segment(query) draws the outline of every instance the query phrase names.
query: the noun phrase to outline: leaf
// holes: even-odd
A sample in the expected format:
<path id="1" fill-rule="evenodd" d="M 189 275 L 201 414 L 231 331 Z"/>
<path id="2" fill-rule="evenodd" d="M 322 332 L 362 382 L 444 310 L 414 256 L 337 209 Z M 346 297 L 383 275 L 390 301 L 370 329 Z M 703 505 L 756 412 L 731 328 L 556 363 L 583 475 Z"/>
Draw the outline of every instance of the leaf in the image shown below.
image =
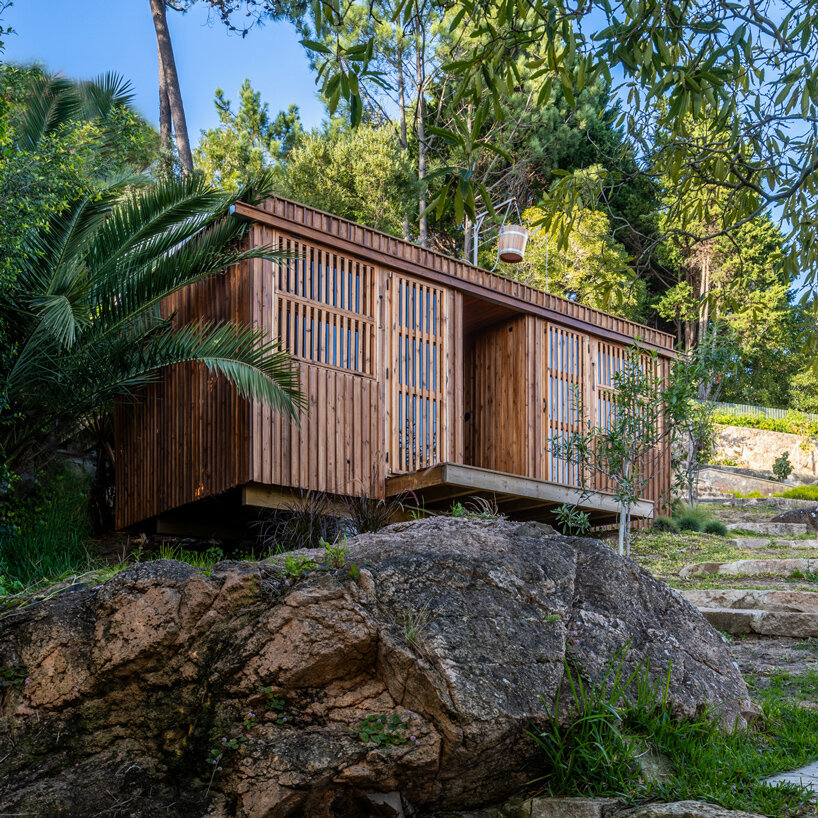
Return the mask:
<path id="1" fill-rule="evenodd" d="M 299 41 L 301 45 L 310 50 L 318 53 L 327 54 L 332 54 L 331 49 L 321 42 L 307 39 L 303 39 Z"/>

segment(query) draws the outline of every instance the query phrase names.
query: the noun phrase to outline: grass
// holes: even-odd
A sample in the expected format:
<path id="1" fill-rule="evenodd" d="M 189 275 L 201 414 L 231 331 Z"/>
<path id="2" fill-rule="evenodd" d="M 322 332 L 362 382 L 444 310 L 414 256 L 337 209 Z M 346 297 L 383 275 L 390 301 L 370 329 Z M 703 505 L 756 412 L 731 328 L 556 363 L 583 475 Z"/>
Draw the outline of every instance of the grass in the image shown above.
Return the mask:
<path id="1" fill-rule="evenodd" d="M 789 784 L 765 784 L 760 779 L 805 765 L 818 758 L 818 745 L 813 738 L 818 727 L 818 712 L 797 707 L 782 695 L 783 687 L 768 687 L 759 700 L 764 716 L 749 729 L 723 732 L 713 714 L 686 720 L 672 719 L 667 703 L 668 675 L 651 683 L 648 666 L 640 666 L 627 679 L 622 672 L 622 652 L 599 685 L 585 685 L 566 663 L 574 719 L 565 726 L 553 715 L 545 728 L 533 729 L 530 734 L 542 752 L 542 776 L 538 781 L 551 796 L 616 796 L 632 802 L 651 798 L 663 801 L 702 800 L 728 807 L 784 818 L 797 815 L 808 805 L 811 794 L 805 788 Z M 655 779 L 642 771 L 639 759 L 648 751 L 668 761 L 668 774 Z"/>
<path id="2" fill-rule="evenodd" d="M 818 501 L 818 485 L 807 485 L 803 486 L 792 487 L 774 496 L 792 499 L 813 500 Z"/>
<path id="3" fill-rule="evenodd" d="M 82 573 L 94 567 L 94 562 L 86 544 L 91 531 L 87 505 L 87 479 L 77 475 L 66 467 L 54 469 L 40 481 L 33 494 L 23 503 L 18 530 L 0 535 L 0 574 L 7 579 L 3 587 L 19 589 L 20 584 L 26 588 L 39 585 L 48 580 L 60 579 L 73 574 Z"/>
<path id="4" fill-rule="evenodd" d="M 764 699 L 775 700 L 783 699 L 795 701 L 818 701 L 818 670 L 810 669 L 800 674 L 793 674 L 788 671 L 776 670 L 762 679 L 750 675 L 746 680 L 749 688 L 757 697 Z"/>
<path id="5" fill-rule="evenodd" d="M 677 577 L 679 570 L 686 565 L 699 562 L 724 562 L 745 559 L 803 557 L 804 552 L 780 546 L 771 546 L 761 549 L 746 549 L 734 544 L 731 539 L 703 533 L 688 531 L 677 532 L 648 530 L 636 534 L 633 539 L 631 553 L 632 558 L 656 576 L 661 578 L 668 579 Z M 723 581 L 725 577 L 719 577 L 719 581 Z"/>

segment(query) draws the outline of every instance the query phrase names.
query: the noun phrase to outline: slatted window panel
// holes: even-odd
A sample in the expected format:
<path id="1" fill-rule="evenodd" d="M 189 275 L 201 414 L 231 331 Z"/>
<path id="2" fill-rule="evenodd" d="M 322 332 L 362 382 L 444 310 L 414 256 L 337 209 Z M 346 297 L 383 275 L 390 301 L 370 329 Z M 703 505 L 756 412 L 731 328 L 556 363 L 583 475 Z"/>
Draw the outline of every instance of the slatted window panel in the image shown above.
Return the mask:
<path id="1" fill-rule="evenodd" d="M 355 259 L 282 236 L 278 241 L 278 249 L 292 256 L 276 262 L 277 318 L 278 334 L 285 347 L 298 359 L 374 377 L 375 329 L 374 311 L 376 278 L 374 268 Z"/>
<path id="2" fill-rule="evenodd" d="M 447 332 L 444 302 L 446 294 L 443 289 L 411 278 L 395 275 L 391 279 L 391 288 L 393 371 L 391 375 L 392 405 L 392 419 L 390 467 L 393 472 L 410 472 L 442 462 L 443 443 L 445 368 Z"/>
<path id="3" fill-rule="evenodd" d="M 598 341 L 596 359 L 596 382 L 595 386 L 596 402 L 596 426 L 604 429 L 608 428 L 614 409 L 612 397 L 615 391 L 615 383 L 617 374 L 621 372 L 626 359 L 626 350 L 621 346 Z"/>
<path id="4" fill-rule="evenodd" d="M 547 389 L 546 438 L 565 438 L 573 432 L 581 429 L 581 421 L 577 399 L 583 388 L 586 337 L 581 335 L 549 324 L 545 331 L 547 335 L 546 378 Z M 578 466 L 549 450 L 548 457 L 549 481 L 571 485 L 579 485 L 580 477 Z"/>

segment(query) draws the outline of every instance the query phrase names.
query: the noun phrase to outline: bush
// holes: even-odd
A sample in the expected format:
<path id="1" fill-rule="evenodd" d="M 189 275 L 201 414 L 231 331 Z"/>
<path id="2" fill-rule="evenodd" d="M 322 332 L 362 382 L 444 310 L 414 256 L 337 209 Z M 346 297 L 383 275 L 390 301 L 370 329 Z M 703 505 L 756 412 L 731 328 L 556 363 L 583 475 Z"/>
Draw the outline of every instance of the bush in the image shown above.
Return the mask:
<path id="1" fill-rule="evenodd" d="M 810 420 L 801 413 L 793 411 L 788 412 L 784 418 L 773 418 L 760 415 L 736 415 L 720 411 L 716 411 L 713 416 L 715 424 L 761 429 L 798 435 L 804 437 L 818 437 L 818 421 Z"/>
<path id="2" fill-rule="evenodd" d="M 703 529 L 705 524 L 697 515 L 686 512 L 678 517 L 676 522 L 680 531 L 688 531 L 701 532 Z"/>
<path id="3" fill-rule="evenodd" d="M 775 459 L 772 470 L 776 478 L 780 481 L 785 481 L 793 471 L 793 467 L 789 459 L 789 452 L 785 451 Z"/>
<path id="4" fill-rule="evenodd" d="M 818 502 L 818 485 L 813 484 L 809 485 L 793 487 L 775 495 L 774 496 L 792 499 L 814 500 Z"/>
<path id="5" fill-rule="evenodd" d="M 15 530 L 0 533 L 0 574 L 7 579 L 6 585 L 16 582 L 29 586 L 43 581 L 89 570 L 92 562 L 86 543 L 91 529 L 88 510 L 89 478 L 78 475 L 64 465 L 52 465 L 49 472 L 40 476 L 33 491 L 17 499 L 19 521 Z"/>
<path id="6" fill-rule="evenodd" d="M 657 516 L 652 523 L 652 529 L 656 531 L 679 532 L 679 528 L 678 523 L 674 519 L 664 516 Z"/>
<path id="7" fill-rule="evenodd" d="M 703 531 L 704 533 L 724 537 L 728 535 L 728 530 L 725 524 L 717 520 L 711 520 L 705 524 Z"/>

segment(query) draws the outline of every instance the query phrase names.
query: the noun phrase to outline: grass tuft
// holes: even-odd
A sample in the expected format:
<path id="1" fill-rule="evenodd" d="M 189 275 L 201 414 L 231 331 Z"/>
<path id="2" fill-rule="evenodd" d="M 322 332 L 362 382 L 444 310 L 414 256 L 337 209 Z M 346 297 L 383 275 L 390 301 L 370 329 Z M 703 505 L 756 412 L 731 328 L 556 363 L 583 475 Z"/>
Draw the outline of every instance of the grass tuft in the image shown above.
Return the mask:
<path id="1" fill-rule="evenodd" d="M 550 796 L 616 796 L 627 800 L 656 799 L 664 801 L 703 800 L 734 809 L 761 813 L 778 818 L 791 818 L 807 807 L 812 794 L 807 788 L 789 784 L 766 784 L 760 779 L 805 765 L 818 758 L 814 736 L 818 726 L 818 712 L 797 707 L 769 690 L 762 700 L 763 717 L 751 728 L 724 732 L 713 712 L 688 720 L 673 719 L 668 703 L 669 673 L 651 682 L 650 665 L 641 662 L 629 677 L 622 673 L 625 649 L 612 661 L 604 678 L 596 685 L 585 684 L 566 662 L 566 679 L 571 695 L 572 720 L 566 725 L 558 722 L 559 700 L 546 726 L 529 732 L 542 752 L 544 775 L 538 780 Z M 664 758 L 670 771 L 656 779 L 643 772 L 639 759 L 647 753 Z"/>

